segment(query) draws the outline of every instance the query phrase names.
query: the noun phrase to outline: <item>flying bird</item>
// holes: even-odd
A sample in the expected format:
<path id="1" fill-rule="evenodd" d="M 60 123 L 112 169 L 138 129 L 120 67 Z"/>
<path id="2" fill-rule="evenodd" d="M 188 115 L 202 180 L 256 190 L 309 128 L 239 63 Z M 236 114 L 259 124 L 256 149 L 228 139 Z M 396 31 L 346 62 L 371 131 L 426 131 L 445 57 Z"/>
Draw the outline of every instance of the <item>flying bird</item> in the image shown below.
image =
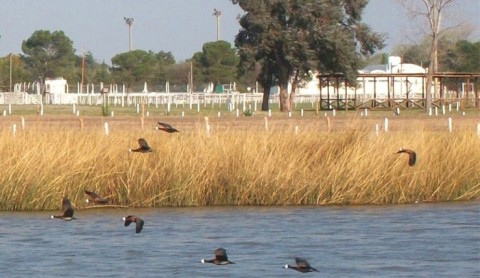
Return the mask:
<path id="1" fill-rule="evenodd" d="M 136 149 L 129 149 L 130 152 L 138 152 L 143 153 L 152 152 L 152 150 L 145 139 L 143 138 L 139 138 L 138 141 L 139 147 Z"/>
<path id="2" fill-rule="evenodd" d="M 169 124 L 161 122 L 158 122 L 159 127 L 158 125 L 156 128 L 157 130 L 161 130 L 166 132 L 169 133 L 179 132 L 178 130 L 174 128 Z"/>
<path id="3" fill-rule="evenodd" d="M 296 270 L 303 273 L 310 272 L 318 272 L 318 270 L 310 266 L 310 265 L 306 260 L 302 258 L 297 257 L 295 258 L 296 266 L 294 266 L 287 264 L 284 266 L 287 270 L 288 268 Z"/>
<path id="4" fill-rule="evenodd" d="M 400 148 L 400 150 L 394 154 L 407 153 L 409 157 L 408 164 L 410 166 L 414 166 L 416 162 L 416 154 L 413 150 Z"/>
<path id="5" fill-rule="evenodd" d="M 140 218 L 136 216 L 130 215 L 128 216 L 123 218 L 124 222 L 125 220 L 124 226 L 126 227 L 130 225 L 130 223 L 135 222 L 136 224 L 136 233 L 140 233 L 142 230 L 144 225 L 144 221 Z"/>
<path id="6" fill-rule="evenodd" d="M 203 259 L 202 258 L 201 263 L 212 263 L 217 265 L 221 265 L 234 264 L 234 262 L 228 260 L 227 254 L 225 249 L 223 248 L 219 248 L 214 251 L 215 258 L 209 260 Z"/>
<path id="7" fill-rule="evenodd" d="M 64 197 L 62 203 L 62 210 L 64 211 L 63 215 L 52 215 L 51 217 L 52 219 L 56 218 L 61 219 L 67 221 L 71 221 L 69 220 L 77 219 L 73 217 L 74 211 L 71 204 L 70 200 L 68 198 Z"/>
<path id="8" fill-rule="evenodd" d="M 107 204 L 108 202 L 108 200 L 102 197 L 94 192 L 88 191 L 89 190 L 84 190 L 85 194 L 87 194 L 89 197 L 89 199 L 86 199 L 87 204 L 88 203 L 101 204 Z"/>

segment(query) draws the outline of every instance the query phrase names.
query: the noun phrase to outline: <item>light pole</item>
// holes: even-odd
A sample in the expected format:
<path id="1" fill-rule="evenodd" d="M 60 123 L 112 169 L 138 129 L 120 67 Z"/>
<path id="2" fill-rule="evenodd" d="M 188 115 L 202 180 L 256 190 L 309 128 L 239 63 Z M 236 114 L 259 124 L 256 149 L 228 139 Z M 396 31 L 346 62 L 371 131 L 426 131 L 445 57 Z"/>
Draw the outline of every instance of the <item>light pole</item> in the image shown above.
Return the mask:
<path id="1" fill-rule="evenodd" d="M 128 26 L 129 30 L 129 49 L 127 50 L 131 51 L 132 44 L 131 43 L 131 28 L 134 22 L 134 20 L 135 19 L 131 18 L 124 17 L 125 22 Z"/>
<path id="2" fill-rule="evenodd" d="M 216 18 L 216 39 L 218 42 L 219 38 L 219 34 L 220 22 L 221 11 L 218 10 L 214 8 L 213 16 L 217 17 Z"/>

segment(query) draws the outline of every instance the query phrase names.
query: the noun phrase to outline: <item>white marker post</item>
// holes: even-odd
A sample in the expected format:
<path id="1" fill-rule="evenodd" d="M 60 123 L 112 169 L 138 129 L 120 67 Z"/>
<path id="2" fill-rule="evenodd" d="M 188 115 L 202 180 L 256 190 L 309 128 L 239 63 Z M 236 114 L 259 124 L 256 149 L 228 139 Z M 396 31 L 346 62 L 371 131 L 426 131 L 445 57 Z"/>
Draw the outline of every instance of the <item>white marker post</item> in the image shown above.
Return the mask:
<path id="1" fill-rule="evenodd" d="M 450 116 L 448 119 L 448 131 L 451 132 L 452 132 L 453 128 L 452 127 L 452 119 Z"/>
<path id="2" fill-rule="evenodd" d="M 104 132 L 107 137 L 109 134 L 109 127 L 108 122 L 105 122 L 104 125 Z"/>
<path id="3" fill-rule="evenodd" d="M 387 132 L 388 132 L 389 128 L 389 122 L 388 118 L 385 118 L 384 121 L 384 131 Z"/>
<path id="4" fill-rule="evenodd" d="M 211 128 L 209 124 L 209 120 L 208 117 L 203 118 L 205 119 L 205 131 L 207 135 L 210 133 Z"/>
<path id="5" fill-rule="evenodd" d="M 12 133 L 15 138 L 16 132 L 16 124 L 13 124 L 12 127 Z"/>
<path id="6" fill-rule="evenodd" d="M 379 126 L 377 123 L 375 126 L 375 132 L 378 137 L 379 134 Z"/>

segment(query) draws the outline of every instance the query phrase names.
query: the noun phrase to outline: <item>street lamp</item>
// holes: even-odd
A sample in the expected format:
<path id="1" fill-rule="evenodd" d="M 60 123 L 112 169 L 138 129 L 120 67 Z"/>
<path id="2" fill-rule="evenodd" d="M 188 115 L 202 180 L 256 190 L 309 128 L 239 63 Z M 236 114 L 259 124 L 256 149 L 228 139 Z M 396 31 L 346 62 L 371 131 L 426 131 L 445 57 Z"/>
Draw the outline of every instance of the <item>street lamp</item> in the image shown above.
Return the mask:
<path id="1" fill-rule="evenodd" d="M 131 18 L 124 17 L 125 22 L 128 26 L 129 30 L 129 51 L 130 51 L 132 46 L 131 41 L 131 28 L 134 22 L 134 20 L 135 19 Z"/>
<path id="2" fill-rule="evenodd" d="M 218 10 L 214 8 L 213 16 L 217 17 L 216 18 L 216 39 L 218 42 L 219 38 L 219 30 L 221 11 Z"/>

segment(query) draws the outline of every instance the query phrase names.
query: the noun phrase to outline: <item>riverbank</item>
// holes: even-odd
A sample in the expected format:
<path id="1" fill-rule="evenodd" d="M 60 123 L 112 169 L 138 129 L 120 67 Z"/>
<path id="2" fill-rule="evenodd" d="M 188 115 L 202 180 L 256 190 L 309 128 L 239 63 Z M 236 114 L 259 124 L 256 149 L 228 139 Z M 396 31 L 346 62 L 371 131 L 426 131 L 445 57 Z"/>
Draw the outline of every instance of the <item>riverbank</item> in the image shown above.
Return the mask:
<path id="1" fill-rule="evenodd" d="M 204 117 L 123 118 L 59 116 L 17 118 L 13 122 L 17 129 L 12 131 L 12 117 L 1 120 L 0 145 L 1 164 L 0 171 L 0 210 L 47 210 L 58 209 L 61 198 L 68 195 L 76 207 L 84 207 L 84 188 L 108 197 L 113 204 L 132 207 L 235 205 L 269 205 L 388 204 L 466 200 L 480 200 L 480 140 L 476 130 L 477 117 L 454 117 L 452 133 L 448 131 L 446 118 L 431 122 L 427 119 L 390 119 L 386 133 L 384 117 L 361 118 L 355 117 L 268 118 L 259 117 L 221 118 L 209 117 L 210 133 L 205 132 L 206 123 Z M 148 154 L 128 153 L 128 148 L 135 148 L 139 137 L 145 138 L 154 151 Z M 394 154 L 400 147 L 411 148 L 417 152 L 417 164 L 411 168 L 407 163 L 407 156 Z M 157 120 L 172 122 L 182 132 L 169 134 L 154 129 Z M 105 124 L 110 125 L 106 136 Z"/>

